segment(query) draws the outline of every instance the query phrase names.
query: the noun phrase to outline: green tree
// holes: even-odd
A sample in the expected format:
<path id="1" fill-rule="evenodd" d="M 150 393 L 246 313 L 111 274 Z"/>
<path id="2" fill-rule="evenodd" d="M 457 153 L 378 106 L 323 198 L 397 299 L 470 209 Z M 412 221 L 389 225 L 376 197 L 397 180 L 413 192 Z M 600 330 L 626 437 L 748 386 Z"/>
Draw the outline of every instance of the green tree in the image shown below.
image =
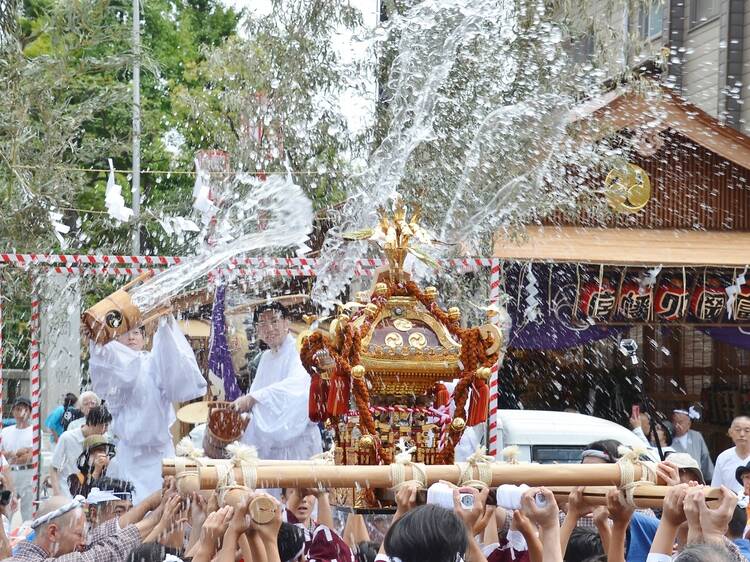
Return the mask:
<path id="1" fill-rule="evenodd" d="M 196 77 L 206 84 L 204 91 L 184 90 L 181 100 L 186 137 L 194 144 L 203 142 L 205 147 L 225 150 L 230 153 L 234 169 L 252 172 L 298 172 L 294 181 L 304 187 L 318 209 L 324 209 L 341 201 L 345 193 L 345 178 L 351 171 L 351 159 L 363 151 L 362 139 L 354 139 L 347 133 L 347 122 L 339 105 L 339 96 L 344 85 L 352 81 L 351 69 L 341 61 L 334 44 L 334 35 L 344 29 L 361 32 L 361 13 L 344 0 L 273 0 L 272 9 L 268 15 L 248 14 L 243 32 L 215 48 L 206 50 L 206 60 L 196 68 Z"/>

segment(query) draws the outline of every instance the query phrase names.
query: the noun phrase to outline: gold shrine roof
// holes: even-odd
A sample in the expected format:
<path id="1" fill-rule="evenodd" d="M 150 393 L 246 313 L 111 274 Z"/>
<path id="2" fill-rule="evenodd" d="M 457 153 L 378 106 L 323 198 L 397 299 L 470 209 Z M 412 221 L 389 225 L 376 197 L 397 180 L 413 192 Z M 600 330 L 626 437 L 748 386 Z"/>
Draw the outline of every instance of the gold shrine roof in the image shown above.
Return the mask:
<path id="1" fill-rule="evenodd" d="M 453 378 L 459 375 L 460 344 L 450 333 L 448 329 L 415 298 L 410 296 L 393 296 L 388 299 L 373 319 L 361 342 L 360 360 L 373 384 L 373 391 L 398 395 L 424 392 L 438 381 Z M 363 315 L 353 320 L 354 327 L 362 327 L 367 317 Z"/>

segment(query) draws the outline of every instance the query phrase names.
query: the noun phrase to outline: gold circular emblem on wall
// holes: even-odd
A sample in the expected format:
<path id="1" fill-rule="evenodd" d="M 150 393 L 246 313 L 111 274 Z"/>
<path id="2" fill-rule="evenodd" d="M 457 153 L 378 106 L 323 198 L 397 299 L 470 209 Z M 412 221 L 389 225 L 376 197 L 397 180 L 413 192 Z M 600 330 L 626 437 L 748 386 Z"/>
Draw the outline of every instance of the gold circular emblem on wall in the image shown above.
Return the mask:
<path id="1" fill-rule="evenodd" d="M 390 332 L 385 336 L 384 341 L 385 345 L 392 348 L 395 348 L 403 345 L 403 338 L 399 333 L 395 332 Z"/>
<path id="2" fill-rule="evenodd" d="M 394 327 L 400 331 L 407 331 L 413 328 L 413 324 L 410 320 L 403 318 L 398 318 L 393 322 Z"/>
<path id="3" fill-rule="evenodd" d="M 419 349 L 423 349 L 427 345 L 427 341 L 425 335 L 420 332 L 413 332 L 408 338 L 410 346 Z"/>

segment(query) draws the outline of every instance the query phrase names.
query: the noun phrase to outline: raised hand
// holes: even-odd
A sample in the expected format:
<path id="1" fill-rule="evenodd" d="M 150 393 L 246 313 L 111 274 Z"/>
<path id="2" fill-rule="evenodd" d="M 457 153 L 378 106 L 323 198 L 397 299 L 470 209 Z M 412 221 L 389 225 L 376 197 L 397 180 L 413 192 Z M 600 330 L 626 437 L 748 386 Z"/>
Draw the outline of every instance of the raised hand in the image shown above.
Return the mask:
<path id="1" fill-rule="evenodd" d="M 545 488 L 528 488 L 521 497 L 521 511 L 525 515 L 537 525 L 543 529 L 559 528 L 559 509 L 553 494 L 551 491 Z M 537 502 L 537 494 L 542 498 L 542 502 Z"/>
<path id="2" fill-rule="evenodd" d="M 489 488 L 485 488 L 480 491 L 470 487 L 465 487 L 461 488 L 454 488 L 453 495 L 454 510 L 458 516 L 462 519 L 469 533 L 472 534 L 474 529 L 478 522 L 483 516 L 485 512 L 486 501 L 489 493 Z M 471 509 L 465 509 L 461 504 L 461 494 L 471 494 L 473 497 L 473 505 Z"/>
<path id="3" fill-rule="evenodd" d="M 657 464 L 656 471 L 658 478 L 666 485 L 671 486 L 675 486 L 681 483 L 679 471 L 679 467 L 673 463 L 667 460 Z"/>

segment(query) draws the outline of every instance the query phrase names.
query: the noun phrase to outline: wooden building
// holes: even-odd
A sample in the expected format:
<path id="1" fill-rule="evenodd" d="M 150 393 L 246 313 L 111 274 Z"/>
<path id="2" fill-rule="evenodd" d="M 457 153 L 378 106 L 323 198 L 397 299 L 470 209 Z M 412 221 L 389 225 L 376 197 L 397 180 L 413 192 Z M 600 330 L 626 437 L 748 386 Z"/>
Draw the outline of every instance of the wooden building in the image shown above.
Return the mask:
<path id="1" fill-rule="evenodd" d="M 645 142 L 630 152 L 629 161 L 644 170 L 651 180 L 651 198 L 639 212 L 613 215 L 601 223 L 584 212 L 574 220 L 557 217 L 544 226 L 530 229 L 526 240 L 517 246 L 498 239 L 494 255 L 510 263 L 537 263 L 574 264 L 575 271 L 605 267 L 621 283 L 628 268 L 643 275 L 651 268 L 662 268 L 658 280 L 672 273 L 687 280 L 686 289 L 692 294 L 709 273 L 724 278 L 722 291 L 745 272 L 750 282 L 750 138 L 719 121 L 695 105 L 689 103 L 665 90 L 651 97 L 626 91 L 615 91 L 589 103 L 574 126 L 580 131 L 616 131 L 624 135 L 645 135 Z M 634 323 L 612 315 L 597 324 L 616 330 L 619 338 L 629 336 L 638 343 L 643 393 L 654 399 L 663 413 L 692 401 L 703 403 L 707 411 L 701 426 L 714 453 L 718 453 L 727 443 L 726 430 L 732 417 L 750 406 L 750 317 L 741 316 L 708 322 L 697 320 L 688 312 L 669 322 L 654 314 Z M 616 345 L 592 345 L 553 351 L 545 357 L 544 352 L 515 350 L 521 356 L 536 362 L 535 372 L 545 370 L 537 363 L 547 361 L 556 371 L 564 371 L 576 363 L 582 371 L 610 370 L 623 363 Z M 561 394 L 580 383 L 573 380 L 557 381 Z M 626 370 L 619 382 L 620 386 L 637 385 Z M 630 406 L 625 397 L 619 407 L 625 417 Z M 627 388 L 618 389 L 627 397 Z"/>

